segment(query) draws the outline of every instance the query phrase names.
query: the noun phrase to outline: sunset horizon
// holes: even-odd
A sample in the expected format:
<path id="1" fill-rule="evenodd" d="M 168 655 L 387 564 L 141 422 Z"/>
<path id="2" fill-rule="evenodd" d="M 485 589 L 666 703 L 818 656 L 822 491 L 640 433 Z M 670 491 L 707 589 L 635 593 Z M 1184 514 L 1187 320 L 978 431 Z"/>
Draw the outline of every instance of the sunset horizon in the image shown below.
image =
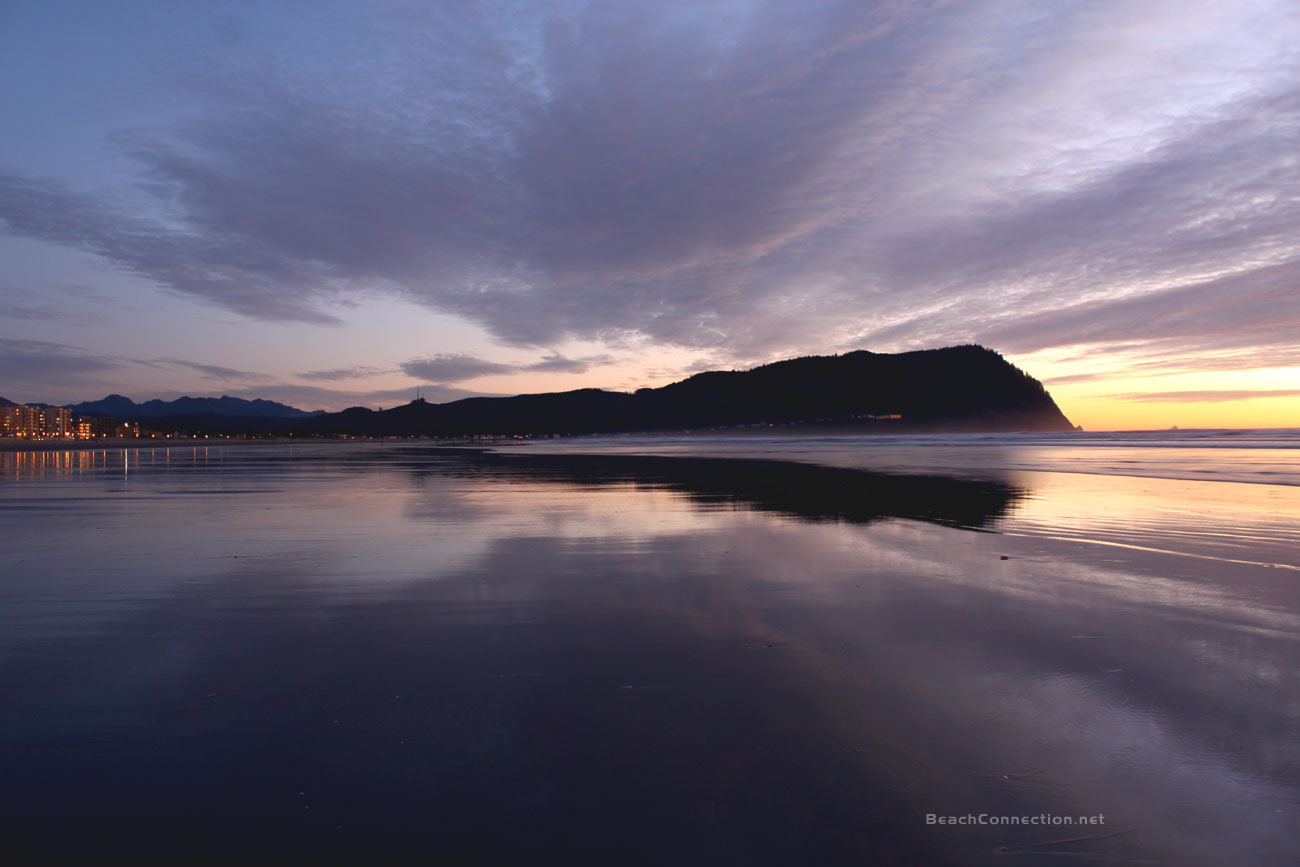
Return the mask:
<path id="1" fill-rule="evenodd" d="M 1071 422 L 1090 432 L 1153 431 L 1175 429 L 1286 429 L 1300 427 L 1300 389 L 1189 388 L 1193 385 L 1238 386 L 1242 380 L 1231 375 L 1169 374 L 1127 380 L 1131 388 L 1151 387 L 1153 391 L 1122 393 L 1099 392 L 1091 374 L 1081 377 L 1088 385 L 1072 386 L 1076 379 L 1067 373 L 1059 384 L 1007 356 L 1007 360 L 1040 381 Z M 379 409 L 402 405 L 418 398 L 439 404 L 471 397 L 504 397 L 594 388 L 627 394 L 639 388 L 657 388 L 705 371 L 695 369 L 675 377 L 667 375 L 615 386 L 599 385 L 589 373 L 540 376 L 523 373 L 485 373 L 466 380 L 454 391 L 437 382 L 419 382 L 371 392 L 316 390 L 302 393 L 303 401 L 295 402 L 293 390 L 277 386 L 250 386 L 237 381 L 219 385 L 214 375 L 205 375 L 194 388 L 131 393 L 129 389 L 112 388 L 100 394 L 85 394 L 78 399 L 60 401 L 60 406 L 97 401 L 111 394 L 121 394 L 138 404 L 150 400 L 229 396 L 249 400 L 274 400 L 304 411 L 336 412 L 357 406 Z M 426 365 L 511 367 L 466 356 L 447 356 L 422 360 Z M 1288 370 L 1278 370 L 1252 380 L 1263 385 L 1291 382 Z M 54 403 L 40 393 L 21 399 L 0 395 L 18 403 Z M 505 390 L 522 385 L 521 380 L 538 382 L 537 387 L 524 391 Z M 793 358 L 789 356 L 755 363 L 755 367 Z M 1184 386 L 1166 391 L 1154 391 L 1161 385 Z M 60 393 L 80 393 L 69 387 Z M 1117 382 L 1102 379 L 1103 386 Z"/>

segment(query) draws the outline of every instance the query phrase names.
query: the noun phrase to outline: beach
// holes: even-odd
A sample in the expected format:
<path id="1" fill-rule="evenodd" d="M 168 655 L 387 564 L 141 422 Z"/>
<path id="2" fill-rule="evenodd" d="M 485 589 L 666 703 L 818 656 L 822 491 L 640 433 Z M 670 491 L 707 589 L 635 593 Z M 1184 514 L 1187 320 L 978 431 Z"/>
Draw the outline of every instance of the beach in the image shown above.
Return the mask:
<path id="1" fill-rule="evenodd" d="M 289 437 L 251 439 L 220 436 L 202 437 L 160 437 L 104 438 L 86 440 L 68 439 L 23 439 L 11 437 L 0 438 L 0 452 L 77 452 L 119 450 L 126 449 L 131 450 L 210 445 L 214 444 L 236 446 L 244 444 L 264 445 L 292 441 Z"/>
<path id="2" fill-rule="evenodd" d="M 18 851 L 55 860 L 121 850 L 149 860 L 258 853 L 451 863 L 914 864 L 1068 863 L 1283 864 L 1300 848 L 1300 465 L 1292 432 L 1217 437 L 1180 436 L 753 439 L 597 438 L 482 449 L 399 443 L 197 445 L 0 454 L 7 569 L 0 585 L 0 822 Z"/>

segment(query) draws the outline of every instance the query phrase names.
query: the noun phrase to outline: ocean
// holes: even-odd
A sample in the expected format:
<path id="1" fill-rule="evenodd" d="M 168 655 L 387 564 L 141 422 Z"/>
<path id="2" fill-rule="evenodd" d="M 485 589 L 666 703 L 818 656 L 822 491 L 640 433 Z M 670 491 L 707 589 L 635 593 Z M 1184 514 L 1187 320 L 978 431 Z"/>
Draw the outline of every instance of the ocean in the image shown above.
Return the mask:
<path id="1" fill-rule="evenodd" d="M 1300 431 L 1287 430 L 907 437 L 604 437 L 457 447 L 415 442 L 202 445 L 0 453 L 0 505 L 4 538 L 0 607 L 0 833 L 21 863 L 78 863 L 119 851 L 145 862 L 264 856 L 419 863 L 828 864 L 1154 863 L 1195 865 L 1292 863 L 1300 837 Z"/>

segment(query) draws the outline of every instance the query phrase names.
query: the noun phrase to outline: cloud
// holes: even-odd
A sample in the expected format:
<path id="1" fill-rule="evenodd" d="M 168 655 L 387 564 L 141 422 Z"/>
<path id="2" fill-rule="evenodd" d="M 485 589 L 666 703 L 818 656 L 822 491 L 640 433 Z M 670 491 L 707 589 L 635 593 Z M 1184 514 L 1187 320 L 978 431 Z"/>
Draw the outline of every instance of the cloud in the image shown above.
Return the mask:
<path id="1" fill-rule="evenodd" d="M 1107 378 L 1104 374 L 1090 373 L 1082 373 L 1053 377 L 1042 380 L 1044 385 L 1060 385 L 1094 381 Z"/>
<path id="2" fill-rule="evenodd" d="M 535 363 L 524 365 L 517 369 L 524 371 L 555 373 L 585 373 L 592 367 L 612 363 L 614 358 L 607 354 L 601 354 L 579 358 L 568 358 L 555 352 Z"/>
<path id="3" fill-rule="evenodd" d="M 354 365 L 349 367 L 326 370 L 312 371 L 297 373 L 297 377 L 311 380 L 334 381 L 345 379 L 362 378 L 392 372 L 386 368 L 364 365 Z"/>
<path id="4" fill-rule="evenodd" d="M 113 140 L 138 171 L 131 183 L 94 189 L 16 172 L 0 173 L 0 215 L 11 233 L 89 252 L 150 283 L 259 319 L 332 323 L 340 305 L 382 293 L 462 316 L 516 347 L 553 346 L 565 338 L 673 343 L 723 358 L 761 358 L 845 348 L 897 349 L 978 340 L 1012 352 L 1097 341 L 1144 341 L 1160 352 L 1245 351 L 1262 343 L 1283 356 L 1294 317 L 1294 263 L 1300 262 L 1300 172 L 1293 143 L 1300 138 L 1299 19 L 1295 4 L 1127 3 L 745 3 L 666 0 L 660 3 L 436 8 L 395 4 L 362 19 L 325 5 L 275 22 L 252 15 L 236 52 L 223 42 L 188 46 L 175 96 L 201 108 L 177 121 L 119 131 Z M 403 371 L 442 383 L 519 368 L 454 354 L 406 362 Z M 533 369 L 577 372 L 585 362 L 551 357 Z"/>
<path id="5" fill-rule="evenodd" d="M 1113 394 L 1108 397 L 1125 400 L 1148 402 L 1177 402 L 1184 403 L 1207 402 L 1228 402 L 1264 398 L 1294 397 L 1300 395 L 1300 389 L 1282 389 L 1264 390 L 1238 389 L 1236 390 L 1195 390 L 1137 393 Z"/>
<path id="6" fill-rule="evenodd" d="M 0 290 L 0 316 L 7 320 L 25 320 L 44 321 L 57 320 L 82 324 L 91 324 L 95 319 L 76 311 L 69 311 L 67 307 L 52 300 L 46 299 L 35 293 L 12 289 Z"/>
<path id="7" fill-rule="evenodd" d="M 1067 344 L 1111 344 L 1127 340 L 1129 348 L 1156 357 L 1147 367 L 1164 367 L 1213 353 L 1244 353 L 1242 360 L 1255 367 L 1300 365 L 1300 345 L 1293 336 L 1300 332 L 1300 259 L 1289 262 L 1247 270 L 1216 279 L 1163 289 L 1138 296 L 1070 305 L 1060 309 L 1028 315 L 1012 323 L 986 333 L 986 339 L 1007 351 L 1026 352 Z"/>
<path id="8" fill-rule="evenodd" d="M 67 404 L 100 397 L 110 392 L 122 392 L 134 368 L 189 370 L 222 383 L 220 393 L 250 399 L 270 399 L 308 410 L 321 409 L 335 411 L 358 405 L 373 407 L 403 404 L 415 399 L 416 386 L 391 389 L 338 389 L 276 381 L 268 375 L 175 358 L 131 359 L 90 353 L 61 343 L 0 337 L 0 395 L 15 401 L 39 401 Z M 498 393 L 464 389 L 445 384 L 432 383 L 419 385 L 422 398 L 439 404 L 471 397 L 502 396 Z M 183 390 L 153 389 L 145 397 L 171 399 L 184 395 L 206 396 L 192 387 Z"/>
<path id="9" fill-rule="evenodd" d="M 65 286 L 49 287 L 41 292 L 31 288 L 0 287 L 0 319 L 57 322 L 79 325 L 97 325 L 106 321 L 106 311 L 102 306 L 107 300 L 85 286 Z"/>
<path id="10" fill-rule="evenodd" d="M 150 366 L 177 367 L 197 372 L 208 378 L 226 381 L 264 381 L 270 379 L 267 375 L 259 373 L 240 370 L 227 367 L 172 358 L 149 359 L 136 362 Z"/>
<path id="11" fill-rule="evenodd" d="M 193 371 L 208 379 L 218 380 L 224 383 L 237 382 L 253 383 L 268 382 L 271 377 L 258 373 L 175 358 L 136 359 L 92 353 L 77 347 L 60 343 L 20 339 L 0 338 L 0 387 L 30 395 L 29 399 L 43 402 L 70 403 L 85 400 L 92 389 L 103 389 L 99 396 L 109 391 L 120 392 L 140 369 Z"/>
<path id="12" fill-rule="evenodd" d="M 516 369 L 509 365 L 489 361 L 466 354 L 443 354 L 422 359 L 416 359 L 404 362 L 400 366 L 401 370 L 410 376 L 437 382 L 450 382 L 471 379 L 490 374 L 511 373 Z"/>
<path id="13" fill-rule="evenodd" d="M 536 362 L 530 363 L 509 364 L 490 361 L 467 354 L 445 354 L 403 362 L 399 368 L 407 375 L 441 383 L 466 380 L 488 375 L 505 375 L 524 372 L 563 373 L 584 373 L 592 367 L 612 363 L 614 358 L 606 353 L 576 358 L 569 358 L 558 353 L 553 353 Z"/>
<path id="14" fill-rule="evenodd" d="M 93 252 L 123 270 L 179 293 L 196 296 L 256 318 L 333 324 L 339 320 L 316 309 L 314 298 L 327 297 L 341 279 L 327 266 L 280 255 L 252 236 L 172 229 L 160 220 L 140 216 L 114 198 L 98 197 L 80 192 L 55 179 L 31 179 L 0 171 L 0 214 L 13 234 Z"/>
<path id="15" fill-rule="evenodd" d="M 0 338 L 0 368 L 6 389 L 14 388 L 23 393 L 50 386 L 64 386 L 70 381 L 81 383 L 98 383 L 103 381 L 102 375 L 123 366 L 120 360 L 90 353 L 63 344 L 33 340 Z M 11 394 L 7 394 L 10 399 L 17 399 Z M 39 396 L 31 399 L 44 400 Z"/>

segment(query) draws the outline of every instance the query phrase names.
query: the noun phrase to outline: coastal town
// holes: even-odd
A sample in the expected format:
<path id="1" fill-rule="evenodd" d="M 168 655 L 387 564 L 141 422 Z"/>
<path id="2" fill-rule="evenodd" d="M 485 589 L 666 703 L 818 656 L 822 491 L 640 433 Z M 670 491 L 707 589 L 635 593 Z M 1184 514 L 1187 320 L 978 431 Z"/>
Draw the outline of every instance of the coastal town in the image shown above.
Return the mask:
<path id="1" fill-rule="evenodd" d="M 75 415 L 68 408 L 34 405 L 9 405 L 0 407 L 0 437 L 30 440 L 84 440 L 159 437 L 164 436 L 160 432 L 147 430 L 142 433 L 139 422 L 123 422 L 111 417 L 99 417 Z"/>

